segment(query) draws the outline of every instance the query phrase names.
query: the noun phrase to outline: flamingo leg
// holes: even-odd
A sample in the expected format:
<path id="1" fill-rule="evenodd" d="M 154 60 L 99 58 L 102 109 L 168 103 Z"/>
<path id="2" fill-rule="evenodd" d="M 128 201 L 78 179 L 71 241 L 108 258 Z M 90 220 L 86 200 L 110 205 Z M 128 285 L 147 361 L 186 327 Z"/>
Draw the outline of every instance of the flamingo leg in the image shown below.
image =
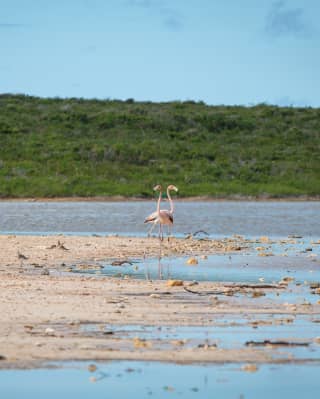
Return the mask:
<path id="1" fill-rule="evenodd" d="M 163 241 L 163 228 L 161 222 L 160 224 L 159 228 L 160 226 L 159 232 L 160 230 L 159 234 L 160 240 Z"/>
<path id="2" fill-rule="evenodd" d="M 157 222 L 155 220 L 152 224 L 152 225 L 148 232 L 148 236 L 149 238 L 151 234 L 156 225 Z"/>

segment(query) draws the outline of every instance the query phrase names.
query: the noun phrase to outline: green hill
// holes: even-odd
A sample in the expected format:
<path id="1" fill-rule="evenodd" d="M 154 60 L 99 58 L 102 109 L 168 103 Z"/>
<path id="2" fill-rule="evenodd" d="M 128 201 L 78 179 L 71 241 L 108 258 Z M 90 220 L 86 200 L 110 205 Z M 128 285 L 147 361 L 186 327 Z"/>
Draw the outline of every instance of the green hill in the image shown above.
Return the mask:
<path id="1" fill-rule="evenodd" d="M 131 196 L 151 196 L 154 183 L 175 184 L 179 187 L 181 196 L 208 195 L 212 196 L 249 195 L 291 196 L 320 194 L 320 109 L 270 106 L 263 104 L 252 107 L 234 106 L 208 106 L 201 102 L 180 102 L 160 103 L 127 101 L 44 98 L 5 94 L 0 96 L 0 197 L 104 196 L 118 195 Z"/>

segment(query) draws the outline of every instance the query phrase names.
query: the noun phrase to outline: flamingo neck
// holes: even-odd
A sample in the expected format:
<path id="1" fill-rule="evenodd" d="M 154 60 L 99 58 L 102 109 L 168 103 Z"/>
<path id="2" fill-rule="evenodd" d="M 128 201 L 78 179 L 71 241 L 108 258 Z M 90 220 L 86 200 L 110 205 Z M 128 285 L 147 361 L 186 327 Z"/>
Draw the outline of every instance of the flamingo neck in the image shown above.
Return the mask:
<path id="1" fill-rule="evenodd" d="M 170 190 L 168 189 L 167 189 L 167 195 L 170 205 L 170 213 L 173 213 L 174 211 L 174 205 L 170 194 Z"/>
<path id="2" fill-rule="evenodd" d="M 159 196 L 157 204 L 157 213 L 159 216 L 160 212 L 160 204 L 162 195 L 162 191 L 160 189 Z"/>

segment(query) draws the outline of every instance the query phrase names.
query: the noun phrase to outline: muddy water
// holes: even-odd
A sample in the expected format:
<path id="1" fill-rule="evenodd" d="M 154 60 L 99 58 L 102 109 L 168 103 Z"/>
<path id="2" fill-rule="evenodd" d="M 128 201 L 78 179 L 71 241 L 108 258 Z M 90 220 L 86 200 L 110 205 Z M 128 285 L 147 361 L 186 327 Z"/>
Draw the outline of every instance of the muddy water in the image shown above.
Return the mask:
<path id="1" fill-rule="evenodd" d="M 66 368 L 60 369 L 16 370 L 1 371 L 0 376 L 1 395 L 7 399 L 25 399 L 90 398 L 159 398 L 221 398 L 230 399 L 238 398 L 253 399 L 286 398 L 297 399 L 303 397 L 307 399 L 318 397 L 320 387 L 318 366 L 313 364 L 293 365 L 260 365 L 255 373 L 243 371 L 241 364 L 216 365 L 180 365 L 160 363 L 134 362 L 110 362 L 101 364 L 95 363 L 97 369 L 93 372 L 88 372 L 88 364 L 64 364 Z"/>
<path id="2" fill-rule="evenodd" d="M 257 236 L 266 235 L 274 237 L 285 237 L 291 234 L 313 237 L 320 237 L 320 202 L 240 202 L 232 201 L 210 202 L 186 202 L 178 201 L 176 205 L 174 234 L 181 234 L 203 230 L 214 236 L 229 236 L 233 234 L 239 234 L 247 236 Z M 0 232 L 31 233 L 57 233 L 108 234 L 112 233 L 125 234 L 146 234 L 147 226 L 142 223 L 147 215 L 155 210 L 155 201 L 125 202 L 32 202 L 5 201 L 0 203 Z M 162 203 L 164 209 L 169 207 L 167 203 Z"/>

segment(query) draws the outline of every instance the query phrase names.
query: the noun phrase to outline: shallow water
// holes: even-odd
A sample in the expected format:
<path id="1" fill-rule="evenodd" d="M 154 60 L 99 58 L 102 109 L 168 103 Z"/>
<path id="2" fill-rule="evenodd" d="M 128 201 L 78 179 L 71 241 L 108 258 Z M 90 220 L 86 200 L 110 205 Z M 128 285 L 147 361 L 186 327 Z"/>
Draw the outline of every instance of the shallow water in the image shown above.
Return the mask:
<path id="1" fill-rule="evenodd" d="M 174 344 L 169 345 L 176 340 L 184 341 L 184 348 L 196 348 L 201 344 L 215 345 L 220 349 L 244 349 L 248 341 L 262 342 L 266 340 L 275 341 L 283 341 L 308 343 L 304 346 L 281 346 L 272 348 L 272 353 L 282 359 L 316 359 L 320 361 L 320 344 L 314 341 L 319 332 L 319 323 L 313 323 L 313 316 L 298 315 L 286 317 L 286 315 L 252 315 L 246 317 L 237 315 L 220 315 L 208 326 L 155 326 L 141 325 L 81 324 L 81 332 L 87 336 L 96 336 L 106 331 L 116 339 L 132 339 L 138 337 L 152 342 L 153 348 L 163 349 L 163 347 L 174 348 Z M 260 350 L 268 350 L 267 346 L 260 346 Z"/>
<path id="2" fill-rule="evenodd" d="M 63 364 L 67 369 L 8 370 L 0 372 L 1 397 L 8 399 L 25 399 L 90 398 L 156 398 L 196 398 L 253 399 L 286 398 L 297 399 L 302 397 L 306 399 L 317 397 L 320 389 L 319 370 L 319 364 L 288 365 L 261 365 L 256 372 L 252 373 L 241 370 L 241 364 L 213 365 L 181 365 L 161 363 L 135 362 L 111 362 L 107 363 L 95 363 L 98 368 L 94 373 L 87 370 L 88 363 L 72 364 L 68 363 Z"/>
<path id="3" fill-rule="evenodd" d="M 233 234 L 239 234 L 251 237 L 265 235 L 276 237 L 285 237 L 291 234 L 313 237 L 320 237 L 320 202 L 248 202 L 244 201 L 194 202 L 184 202 L 180 201 L 176 203 L 174 233 L 180 235 L 187 233 L 203 230 L 213 236 L 229 236 Z M 155 201 L 123 202 L 31 202 L 5 201 L 0 203 L 0 232 L 5 233 L 45 233 L 108 234 L 114 233 L 123 234 L 145 235 L 149 226 L 143 224 L 144 218 L 155 210 Z M 163 203 L 164 210 L 169 207 L 167 203 Z"/>
<path id="4" fill-rule="evenodd" d="M 148 258 L 144 260 L 133 260 L 132 265 L 126 263 L 121 266 L 112 266 L 111 261 L 99 262 L 103 268 L 99 270 L 79 270 L 80 273 L 88 273 L 98 275 L 104 275 L 123 278 L 147 279 L 178 279 L 186 281 L 194 281 L 239 282 L 260 283 L 262 278 L 264 283 L 272 283 L 277 282 L 287 275 L 294 278 L 295 282 L 302 283 L 306 281 L 320 281 L 320 268 L 319 255 L 320 245 L 317 245 L 313 254 L 318 256 L 310 258 L 303 254 L 284 257 L 278 255 L 265 257 L 260 257 L 255 254 L 212 255 L 204 259 L 197 257 L 198 261 L 198 265 L 188 265 L 187 261 L 189 257 L 172 257 L 159 259 L 155 258 Z"/>

